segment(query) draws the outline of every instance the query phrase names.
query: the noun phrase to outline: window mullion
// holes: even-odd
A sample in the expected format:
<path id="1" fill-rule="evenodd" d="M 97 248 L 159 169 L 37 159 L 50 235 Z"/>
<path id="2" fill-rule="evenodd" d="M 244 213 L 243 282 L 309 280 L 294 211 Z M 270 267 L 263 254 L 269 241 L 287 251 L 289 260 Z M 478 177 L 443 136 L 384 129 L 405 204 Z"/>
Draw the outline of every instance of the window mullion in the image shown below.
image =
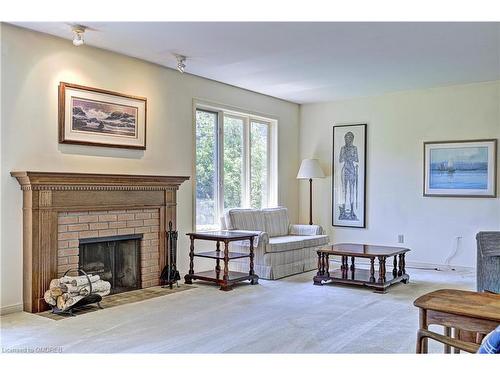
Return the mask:
<path id="1" fill-rule="evenodd" d="M 217 144 L 217 162 L 218 166 L 217 171 L 218 184 L 217 195 L 217 208 L 218 212 L 217 215 L 219 219 L 222 216 L 224 211 L 224 188 L 223 184 L 224 178 L 224 133 L 223 129 L 224 125 L 224 115 L 223 111 L 218 111 Z"/>
<path id="2" fill-rule="evenodd" d="M 251 158 L 250 145 L 250 121 L 248 117 L 246 117 L 244 122 L 243 143 L 244 147 L 243 174 L 243 184 L 244 188 L 243 191 L 243 198 L 244 206 L 248 208 L 250 207 L 250 184 L 251 180 L 250 171 L 250 162 Z"/>
<path id="3" fill-rule="evenodd" d="M 266 207 L 270 207 L 270 193 L 272 188 L 271 185 L 272 185 L 271 178 L 272 175 L 271 170 L 272 163 L 271 158 L 272 158 L 271 151 L 271 126 L 269 123 L 267 126 L 267 134 L 266 157 L 267 164 L 266 168 L 267 174 L 266 173 L 267 181 L 265 195 L 265 203 Z"/>

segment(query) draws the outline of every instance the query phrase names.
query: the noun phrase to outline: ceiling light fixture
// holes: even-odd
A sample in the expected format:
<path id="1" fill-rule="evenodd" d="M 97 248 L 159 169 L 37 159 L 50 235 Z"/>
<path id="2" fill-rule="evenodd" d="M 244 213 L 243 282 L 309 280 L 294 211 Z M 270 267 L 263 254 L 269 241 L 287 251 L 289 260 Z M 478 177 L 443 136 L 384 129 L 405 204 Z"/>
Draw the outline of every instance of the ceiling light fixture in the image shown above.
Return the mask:
<path id="1" fill-rule="evenodd" d="M 75 25 L 71 27 L 74 35 L 73 40 L 73 45 L 76 46 L 80 46 L 84 44 L 84 34 L 86 29 L 88 29 L 84 26 L 80 25 Z"/>
<path id="2" fill-rule="evenodd" d="M 175 55 L 177 60 L 177 69 L 180 73 L 184 73 L 185 72 L 186 64 L 185 65 L 186 60 L 186 56 L 180 55 Z"/>

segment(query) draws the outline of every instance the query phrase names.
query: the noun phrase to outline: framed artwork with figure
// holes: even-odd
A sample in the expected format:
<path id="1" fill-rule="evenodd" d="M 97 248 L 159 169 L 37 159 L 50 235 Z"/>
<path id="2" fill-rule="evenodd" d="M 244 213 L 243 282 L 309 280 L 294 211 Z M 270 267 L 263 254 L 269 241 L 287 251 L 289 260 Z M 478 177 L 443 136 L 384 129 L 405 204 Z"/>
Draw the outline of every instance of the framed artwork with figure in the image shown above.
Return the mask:
<path id="1" fill-rule="evenodd" d="M 341 124 L 333 126 L 332 178 L 332 226 L 345 227 L 366 228 L 366 164 L 367 124 L 350 124 L 348 125 Z"/>

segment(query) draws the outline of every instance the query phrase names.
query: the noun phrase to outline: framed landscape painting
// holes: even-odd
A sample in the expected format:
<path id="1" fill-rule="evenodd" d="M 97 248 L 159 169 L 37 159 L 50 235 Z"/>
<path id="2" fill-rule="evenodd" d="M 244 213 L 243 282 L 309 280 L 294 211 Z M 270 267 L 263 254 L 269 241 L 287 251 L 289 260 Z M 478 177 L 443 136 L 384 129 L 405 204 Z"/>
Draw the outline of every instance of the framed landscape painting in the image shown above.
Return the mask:
<path id="1" fill-rule="evenodd" d="M 496 164 L 497 142 L 496 138 L 486 140 L 449 141 L 441 142 L 424 142 L 424 196 L 461 197 L 496 197 Z"/>
<path id="2" fill-rule="evenodd" d="M 105 90 L 73 84 L 61 82 L 59 86 L 59 142 L 86 145 L 140 149 L 146 149 L 146 98 L 123 94 Z"/>
<path id="3" fill-rule="evenodd" d="M 349 227 L 366 228 L 366 222 L 365 214 L 366 202 L 366 132 L 367 124 L 354 124 L 350 125 L 337 125 L 333 126 L 333 146 L 332 169 L 332 226 Z"/>

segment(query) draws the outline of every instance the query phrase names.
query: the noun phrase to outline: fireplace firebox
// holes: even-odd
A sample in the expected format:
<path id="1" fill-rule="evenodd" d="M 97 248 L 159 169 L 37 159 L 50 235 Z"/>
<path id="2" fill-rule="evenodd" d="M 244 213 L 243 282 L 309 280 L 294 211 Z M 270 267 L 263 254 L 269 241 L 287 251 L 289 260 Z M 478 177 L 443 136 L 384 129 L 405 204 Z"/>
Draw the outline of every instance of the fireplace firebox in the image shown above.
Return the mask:
<path id="1" fill-rule="evenodd" d="M 79 267 L 89 274 L 99 275 L 101 279 L 111 282 L 111 294 L 114 294 L 141 288 L 140 261 L 140 242 L 142 238 L 142 234 L 135 234 L 133 235 L 124 235 L 116 236 L 80 239 L 79 244 Z"/>

